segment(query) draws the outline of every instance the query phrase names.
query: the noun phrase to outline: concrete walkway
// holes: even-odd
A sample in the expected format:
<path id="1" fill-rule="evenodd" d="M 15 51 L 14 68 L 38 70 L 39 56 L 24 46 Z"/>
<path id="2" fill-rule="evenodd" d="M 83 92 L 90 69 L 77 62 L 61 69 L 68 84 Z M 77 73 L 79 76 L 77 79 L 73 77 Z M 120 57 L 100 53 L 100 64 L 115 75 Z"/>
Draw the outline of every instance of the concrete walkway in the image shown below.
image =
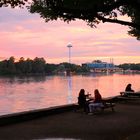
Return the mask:
<path id="1" fill-rule="evenodd" d="M 109 109 L 105 110 L 103 113 L 94 115 L 89 115 L 85 114 L 80 110 L 76 111 L 71 111 L 63 112 L 32 120 L 9 125 L 1 126 L 0 129 L 0 140 L 46 140 L 44 139 L 49 140 L 50 139 L 54 140 L 59 138 L 59 140 L 71 140 L 75 139 L 84 140 L 139 140 L 140 138 L 140 101 L 128 101 L 121 103 L 117 103 L 115 107 L 115 112 L 113 112 Z"/>

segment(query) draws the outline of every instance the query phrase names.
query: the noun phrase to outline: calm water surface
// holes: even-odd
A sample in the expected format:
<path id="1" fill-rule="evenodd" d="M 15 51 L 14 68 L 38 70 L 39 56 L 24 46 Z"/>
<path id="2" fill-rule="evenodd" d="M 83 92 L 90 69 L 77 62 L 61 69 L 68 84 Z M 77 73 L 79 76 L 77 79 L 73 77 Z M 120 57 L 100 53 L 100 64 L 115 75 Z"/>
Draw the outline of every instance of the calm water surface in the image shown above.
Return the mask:
<path id="1" fill-rule="evenodd" d="M 79 75 L 69 77 L 67 76 L 46 76 L 38 77 L 40 76 L 34 77 L 0 77 L 0 115 L 8 114 L 18 112 L 36 109 L 44 108 L 54 106 L 67 104 L 74 103 L 77 101 L 77 97 L 80 89 L 83 88 L 88 92 L 92 94 L 93 96 L 94 89 L 98 88 L 103 97 L 106 97 L 118 95 L 120 91 L 124 91 L 125 88 L 128 83 L 131 83 L 135 91 L 140 91 L 140 85 L 139 83 L 140 79 L 140 75 L 135 74 L 125 75 L 118 74 L 114 74 L 112 75 Z"/>

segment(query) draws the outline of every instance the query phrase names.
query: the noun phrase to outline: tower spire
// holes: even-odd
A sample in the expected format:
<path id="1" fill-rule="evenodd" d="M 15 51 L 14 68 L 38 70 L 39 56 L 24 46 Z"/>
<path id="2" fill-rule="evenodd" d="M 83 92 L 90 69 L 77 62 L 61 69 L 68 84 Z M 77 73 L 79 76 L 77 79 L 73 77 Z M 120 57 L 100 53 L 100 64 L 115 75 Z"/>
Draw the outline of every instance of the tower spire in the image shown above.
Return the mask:
<path id="1" fill-rule="evenodd" d="M 71 48 L 72 46 L 70 42 L 67 46 L 69 50 L 69 63 L 71 63 Z"/>

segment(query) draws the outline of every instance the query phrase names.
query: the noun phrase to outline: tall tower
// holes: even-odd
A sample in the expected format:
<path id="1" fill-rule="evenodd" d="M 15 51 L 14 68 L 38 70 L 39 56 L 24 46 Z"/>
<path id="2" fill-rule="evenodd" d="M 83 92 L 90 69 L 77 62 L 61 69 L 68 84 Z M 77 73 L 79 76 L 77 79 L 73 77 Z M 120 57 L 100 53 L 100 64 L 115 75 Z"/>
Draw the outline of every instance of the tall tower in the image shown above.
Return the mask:
<path id="1" fill-rule="evenodd" d="M 69 63 L 71 63 L 71 50 L 72 46 L 70 42 L 67 46 L 69 50 Z"/>

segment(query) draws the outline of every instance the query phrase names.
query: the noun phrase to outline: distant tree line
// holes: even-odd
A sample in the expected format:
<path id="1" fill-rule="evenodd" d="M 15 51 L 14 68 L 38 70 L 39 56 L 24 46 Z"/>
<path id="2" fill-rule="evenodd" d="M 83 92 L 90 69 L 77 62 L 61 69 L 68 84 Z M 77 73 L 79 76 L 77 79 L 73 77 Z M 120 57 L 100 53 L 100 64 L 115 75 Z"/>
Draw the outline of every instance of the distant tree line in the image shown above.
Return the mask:
<path id="1" fill-rule="evenodd" d="M 26 60 L 22 57 L 18 60 L 20 61 L 15 61 L 15 59 L 12 55 L 10 58 L 2 61 L 0 61 L 0 75 L 15 75 L 19 74 L 24 75 L 31 75 L 54 74 L 60 74 L 65 72 L 70 71 L 74 73 L 85 73 L 90 72 L 90 69 L 87 67 L 83 65 L 83 66 L 78 65 L 74 64 L 72 64 L 65 62 L 58 64 L 52 64 L 46 63 L 45 59 L 44 58 L 40 58 L 36 57 L 32 60 L 33 59 L 27 58 Z M 140 72 L 140 63 L 134 64 L 136 63 L 124 63 L 116 66 L 125 70 L 131 69 L 132 70 L 139 70 Z"/>
<path id="2" fill-rule="evenodd" d="M 79 65 L 71 64 L 66 62 L 58 64 L 52 64 L 46 63 L 45 59 L 43 58 L 39 58 L 37 57 L 32 60 L 33 59 L 27 58 L 26 60 L 22 57 L 16 62 L 14 57 L 12 55 L 10 58 L 6 60 L 0 61 L 0 75 L 10 75 L 23 74 L 28 75 L 49 74 L 53 74 L 62 73 L 68 71 L 68 70 L 72 72 L 77 73 L 89 72 L 89 69 L 85 67 Z"/>
<path id="3" fill-rule="evenodd" d="M 126 63 L 118 65 L 118 67 L 123 69 L 126 70 L 130 69 L 131 70 L 139 70 L 140 72 L 140 63 L 134 64 L 136 63 Z"/>

